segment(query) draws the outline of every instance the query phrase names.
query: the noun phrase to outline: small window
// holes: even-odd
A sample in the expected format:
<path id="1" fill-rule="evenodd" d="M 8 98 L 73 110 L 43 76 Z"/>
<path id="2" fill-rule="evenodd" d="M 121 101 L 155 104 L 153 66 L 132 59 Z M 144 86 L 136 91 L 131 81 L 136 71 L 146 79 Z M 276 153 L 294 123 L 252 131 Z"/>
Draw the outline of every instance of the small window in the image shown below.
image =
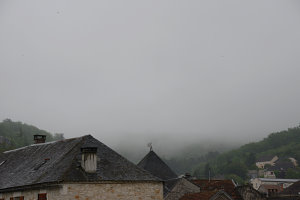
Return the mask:
<path id="1" fill-rule="evenodd" d="M 40 193 L 42 194 L 38 194 L 38 200 L 47 200 L 47 193 Z"/>

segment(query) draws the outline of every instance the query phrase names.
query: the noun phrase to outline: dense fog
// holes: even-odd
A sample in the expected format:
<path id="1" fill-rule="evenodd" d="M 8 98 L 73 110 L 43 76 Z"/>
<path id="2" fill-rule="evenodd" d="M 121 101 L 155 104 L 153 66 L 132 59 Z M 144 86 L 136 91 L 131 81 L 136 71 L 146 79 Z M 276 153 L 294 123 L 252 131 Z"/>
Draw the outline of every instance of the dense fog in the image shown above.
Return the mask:
<path id="1" fill-rule="evenodd" d="M 67 138 L 89 134 L 136 159 L 148 151 L 147 143 L 152 142 L 155 149 L 165 156 L 181 153 L 186 146 L 197 146 L 205 149 L 216 148 L 222 150 L 245 143 L 262 139 L 270 133 L 298 125 L 300 117 L 299 65 L 300 61 L 300 2 L 291 0 L 215 1 L 210 0 L 204 1 L 141 1 L 137 0 L 121 1 L 102 1 L 62 0 L 43 1 L 31 0 L 24 1 L 10 0 L 1 0 L 0 5 L 0 119 L 8 118 L 34 125 L 54 133 L 64 133 Z"/>

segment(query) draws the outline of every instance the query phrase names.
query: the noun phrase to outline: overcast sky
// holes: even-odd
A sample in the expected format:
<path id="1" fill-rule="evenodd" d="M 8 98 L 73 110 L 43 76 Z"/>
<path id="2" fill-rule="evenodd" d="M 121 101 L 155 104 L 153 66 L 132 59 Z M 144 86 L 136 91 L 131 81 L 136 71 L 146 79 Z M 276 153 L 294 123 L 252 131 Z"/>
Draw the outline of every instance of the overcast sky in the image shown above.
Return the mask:
<path id="1" fill-rule="evenodd" d="M 152 0 L 148 1 L 136 0 L 121 1 L 109 0 L 104 1 L 94 0 L 0 0 L 0 120 L 8 118 L 37 126 L 48 131 L 65 133 L 66 137 L 79 136 L 90 133 L 100 140 L 113 145 L 129 140 L 144 143 L 151 140 L 178 141 L 202 141 L 214 138 L 238 139 L 248 141 L 253 141 L 263 137 L 269 133 L 299 125 L 300 118 L 300 0 L 250 0 L 246 1 L 236 0 L 205 1 L 195 0 Z"/>

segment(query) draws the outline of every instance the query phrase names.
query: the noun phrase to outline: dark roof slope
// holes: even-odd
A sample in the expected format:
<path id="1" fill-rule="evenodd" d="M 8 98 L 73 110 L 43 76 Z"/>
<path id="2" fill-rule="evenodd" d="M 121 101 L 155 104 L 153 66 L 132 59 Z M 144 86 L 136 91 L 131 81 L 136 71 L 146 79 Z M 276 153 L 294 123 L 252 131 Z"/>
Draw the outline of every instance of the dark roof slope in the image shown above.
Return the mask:
<path id="1" fill-rule="evenodd" d="M 200 180 L 191 180 L 191 182 L 192 182 L 200 187 L 201 191 L 210 191 L 219 190 L 223 190 L 233 198 L 233 199 L 238 200 L 242 199 L 242 198 L 235 186 L 232 180 L 212 180 L 202 179 Z"/>
<path id="2" fill-rule="evenodd" d="M 87 135 L 82 137 L 41 144 L 36 144 L 21 148 L 5 152 L 0 155 L 0 190 L 34 184 L 68 181 L 77 182 L 75 181 L 87 182 L 113 180 L 118 181 L 158 181 L 160 180 L 146 171 L 141 169 L 121 156 L 105 145 L 91 136 Z M 97 173 L 87 173 L 82 169 L 80 164 L 81 160 L 81 147 L 97 147 L 97 155 L 99 159 L 97 162 Z"/>
<path id="3" fill-rule="evenodd" d="M 283 195 L 300 195 L 300 181 L 293 183 L 292 185 L 284 189 L 280 194 Z"/>
<path id="4" fill-rule="evenodd" d="M 272 155 L 262 155 L 264 156 L 260 156 L 256 161 L 257 162 L 261 162 L 270 161 L 276 156 Z"/>
<path id="5" fill-rule="evenodd" d="M 151 150 L 137 165 L 141 168 L 149 172 L 153 175 L 163 180 L 175 179 L 177 176 L 170 168 L 155 152 Z"/>
<path id="6" fill-rule="evenodd" d="M 164 196 L 173 189 L 175 185 L 179 182 L 181 178 L 177 178 L 175 179 L 171 179 L 164 181 Z"/>
<path id="7" fill-rule="evenodd" d="M 295 168 L 294 163 L 293 165 L 292 161 L 287 158 L 279 158 L 275 163 L 275 165 L 273 166 L 271 166 L 267 169 L 269 170 L 273 170 L 273 171 L 277 170 L 281 170 L 286 171 L 290 168 Z"/>

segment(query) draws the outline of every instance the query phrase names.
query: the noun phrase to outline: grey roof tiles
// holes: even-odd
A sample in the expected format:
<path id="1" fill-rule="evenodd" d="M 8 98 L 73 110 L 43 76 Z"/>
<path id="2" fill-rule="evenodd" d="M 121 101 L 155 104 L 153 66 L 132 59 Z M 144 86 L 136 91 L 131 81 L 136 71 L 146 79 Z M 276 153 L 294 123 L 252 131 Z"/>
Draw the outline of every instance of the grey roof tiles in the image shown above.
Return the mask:
<path id="1" fill-rule="evenodd" d="M 5 152 L 0 154 L 0 183 L 0 190 L 11 188 L 44 183 L 63 182 L 61 181 L 72 182 L 118 181 L 160 181 L 159 179 L 148 172 L 138 167 L 102 143 L 91 136 L 87 135 L 82 137 L 41 144 L 37 144 Z M 98 147 L 97 155 L 98 159 L 97 164 L 97 173 L 87 173 L 80 167 L 81 157 L 81 147 Z"/>

